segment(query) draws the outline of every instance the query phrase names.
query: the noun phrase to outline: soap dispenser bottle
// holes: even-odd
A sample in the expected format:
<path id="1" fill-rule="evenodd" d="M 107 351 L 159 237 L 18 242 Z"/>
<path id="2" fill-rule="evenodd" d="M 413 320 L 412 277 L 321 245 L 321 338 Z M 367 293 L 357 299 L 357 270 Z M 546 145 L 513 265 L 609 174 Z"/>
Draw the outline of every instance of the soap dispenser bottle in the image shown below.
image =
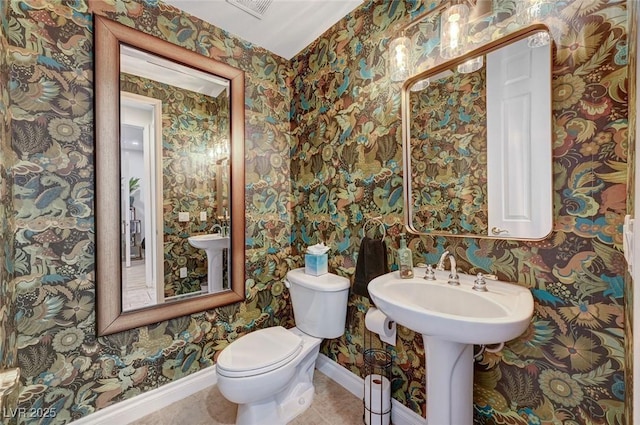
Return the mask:
<path id="1" fill-rule="evenodd" d="M 397 252 L 398 260 L 398 264 L 400 273 L 400 277 L 404 279 L 409 279 L 414 277 L 413 267 L 412 252 L 407 246 L 405 236 L 405 234 L 400 234 L 400 246 Z"/>

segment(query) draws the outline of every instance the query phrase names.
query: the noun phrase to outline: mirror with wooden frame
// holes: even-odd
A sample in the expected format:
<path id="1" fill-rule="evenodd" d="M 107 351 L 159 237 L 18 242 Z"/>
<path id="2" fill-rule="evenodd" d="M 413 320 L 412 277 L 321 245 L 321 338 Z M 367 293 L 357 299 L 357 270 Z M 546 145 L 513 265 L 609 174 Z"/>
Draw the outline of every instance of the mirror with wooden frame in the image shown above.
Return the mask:
<path id="1" fill-rule="evenodd" d="M 98 335 L 105 335 L 241 301 L 245 298 L 244 213 L 244 74 L 241 70 L 100 16 L 95 16 L 95 47 L 96 201 L 96 278 Z"/>
<path id="2" fill-rule="evenodd" d="M 542 239 L 551 232 L 553 225 L 551 91 L 552 41 L 545 26 L 537 24 L 494 41 L 452 60 L 442 63 L 408 79 L 402 87 L 403 146 L 406 171 L 404 175 L 405 220 L 408 231 L 418 234 L 471 237 L 491 237 L 505 239 Z"/>

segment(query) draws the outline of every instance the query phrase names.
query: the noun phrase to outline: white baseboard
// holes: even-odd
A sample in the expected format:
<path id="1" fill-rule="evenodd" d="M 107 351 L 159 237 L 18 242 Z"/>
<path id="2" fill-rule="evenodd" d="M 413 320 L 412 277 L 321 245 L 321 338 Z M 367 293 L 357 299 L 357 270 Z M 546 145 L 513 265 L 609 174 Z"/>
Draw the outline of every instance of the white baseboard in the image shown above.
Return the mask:
<path id="1" fill-rule="evenodd" d="M 212 366 L 178 380 L 124 401 L 116 403 L 73 422 L 76 425 L 97 425 L 128 424 L 171 404 L 209 387 L 217 383 L 216 367 Z M 316 362 L 316 368 L 331 379 L 359 398 L 364 399 L 364 380 L 321 353 Z M 426 420 L 396 400 L 392 400 L 391 420 L 394 425 L 426 425 Z"/>
<path id="2" fill-rule="evenodd" d="M 116 403 L 73 422 L 74 425 L 99 425 L 128 424 L 171 404 L 209 387 L 217 383 L 216 366 L 211 366 L 178 380 L 124 401 Z"/>
<path id="3" fill-rule="evenodd" d="M 324 354 L 320 353 L 316 362 L 316 368 L 328 377 L 353 394 L 360 399 L 364 399 L 364 379 L 356 375 L 334 361 L 330 359 Z"/>
<path id="4" fill-rule="evenodd" d="M 321 353 L 316 362 L 316 368 L 328 377 L 349 391 L 360 399 L 364 399 L 364 379 L 356 375 Z M 392 399 L 391 421 L 395 425 L 426 425 L 426 419 L 416 413 L 396 400 Z"/>

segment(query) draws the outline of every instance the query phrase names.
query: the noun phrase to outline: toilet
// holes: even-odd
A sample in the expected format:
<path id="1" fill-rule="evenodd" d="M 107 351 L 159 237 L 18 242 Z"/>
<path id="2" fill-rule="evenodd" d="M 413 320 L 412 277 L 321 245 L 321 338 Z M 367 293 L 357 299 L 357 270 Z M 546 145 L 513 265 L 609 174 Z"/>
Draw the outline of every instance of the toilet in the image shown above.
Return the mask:
<path id="1" fill-rule="evenodd" d="M 313 375 L 322 340 L 339 337 L 344 334 L 350 280 L 330 273 L 319 276 L 306 275 L 303 267 L 289 271 L 284 282 L 290 293 L 296 327 L 289 329 L 279 326 L 254 331 L 239 338 L 222 350 L 216 361 L 217 384 L 220 392 L 228 400 L 238 404 L 236 425 L 284 425 L 303 412 L 310 406 L 314 395 Z"/>

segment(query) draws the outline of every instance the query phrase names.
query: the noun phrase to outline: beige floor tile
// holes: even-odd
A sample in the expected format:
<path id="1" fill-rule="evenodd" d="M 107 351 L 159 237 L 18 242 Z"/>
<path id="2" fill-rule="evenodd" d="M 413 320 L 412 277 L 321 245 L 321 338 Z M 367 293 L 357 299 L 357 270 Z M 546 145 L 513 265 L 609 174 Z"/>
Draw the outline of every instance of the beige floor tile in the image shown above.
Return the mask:
<path id="1" fill-rule="evenodd" d="M 220 393 L 216 385 L 209 389 L 201 392 L 202 393 L 206 391 L 207 393 L 203 400 L 206 404 L 209 415 L 215 422 L 215 424 L 224 425 L 234 425 L 237 409 L 237 405 L 225 399 Z"/>
<path id="2" fill-rule="evenodd" d="M 215 385 L 163 408 L 132 423 L 134 425 L 234 425 L 237 405 L 226 400 Z M 314 375 L 314 384 L 316 388 L 316 393 L 312 404 L 309 409 L 289 423 L 289 425 L 359 425 L 363 423 L 362 418 L 363 408 L 361 400 L 317 370 Z"/>
<path id="3" fill-rule="evenodd" d="M 288 425 L 328 425 L 332 422 L 327 422 L 321 413 L 320 413 L 311 407 L 309 409 L 289 423 Z"/>

